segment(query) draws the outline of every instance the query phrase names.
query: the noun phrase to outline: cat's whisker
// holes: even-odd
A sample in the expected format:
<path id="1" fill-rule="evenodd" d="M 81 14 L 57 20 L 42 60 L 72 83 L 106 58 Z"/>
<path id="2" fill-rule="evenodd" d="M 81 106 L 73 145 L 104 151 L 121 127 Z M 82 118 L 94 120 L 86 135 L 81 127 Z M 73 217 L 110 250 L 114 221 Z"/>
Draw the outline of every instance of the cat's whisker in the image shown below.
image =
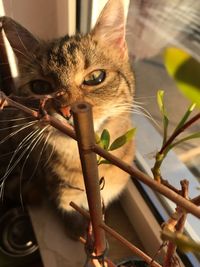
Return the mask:
<path id="1" fill-rule="evenodd" d="M 29 182 L 33 177 L 34 176 L 39 164 L 40 160 L 45 148 L 47 145 L 49 138 L 51 134 L 50 132 L 49 132 L 46 138 L 41 150 L 39 154 L 38 159 L 37 161 L 34 169 L 31 176 L 29 178 Z M 31 153 L 36 146 L 37 145 L 43 140 L 44 134 L 43 134 L 46 129 L 50 127 L 49 125 L 45 127 L 38 135 L 38 139 L 35 143 L 30 152 L 28 156 L 29 157 Z"/>
<path id="2" fill-rule="evenodd" d="M 28 49 L 27 48 L 22 39 L 18 30 L 16 28 L 16 32 L 19 39 L 23 47 L 27 54 L 29 62 L 30 62 L 29 56 L 30 56 L 31 54 L 32 58 L 34 58 L 34 60 L 38 61 L 37 58 L 33 52 Z"/>
<path id="3" fill-rule="evenodd" d="M 137 108 L 141 110 L 150 115 L 150 112 L 146 109 L 140 105 L 136 104 L 133 106 L 133 108 Z"/>
<path id="4" fill-rule="evenodd" d="M 51 159 L 53 154 L 54 154 L 55 148 L 55 144 L 56 140 L 55 137 L 52 145 L 51 144 L 52 148 L 52 149 L 49 155 L 47 160 L 46 161 L 44 165 L 44 167 L 47 166 Z M 50 139 L 50 138 L 49 137 L 49 139 Z"/>
<path id="5" fill-rule="evenodd" d="M 26 125 L 28 124 L 26 123 L 23 123 L 19 124 L 13 125 L 9 127 L 1 128 L 0 131 L 3 131 L 16 128 Z"/>
<path id="6" fill-rule="evenodd" d="M 118 106 L 117 105 L 112 109 L 110 110 L 109 115 L 112 116 L 119 116 L 118 112 L 119 113 L 131 113 L 140 115 L 145 117 L 152 121 L 155 125 L 159 127 L 158 123 L 155 120 L 149 112 L 144 108 L 138 105 L 133 105 L 135 106 L 124 104 L 124 105 L 122 104 Z M 112 111 L 113 109 L 113 113 Z"/>
<path id="7" fill-rule="evenodd" d="M 29 148 L 31 147 L 31 148 L 26 156 L 26 157 L 21 168 L 20 175 L 20 201 L 23 208 L 22 190 L 22 186 L 23 174 L 25 166 L 30 155 L 38 144 L 40 144 L 43 138 L 43 134 L 45 130 L 50 126 L 48 124 L 46 127 L 41 130 L 31 142 L 29 146 Z M 46 144 L 47 140 L 45 140 L 44 144 L 40 153 L 35 167 L 30 178 L 29 177 L 29 181 L 31 180 L 35 173 L 37 168 L 43 152 L 44 148 Z M 50 134 L 50 132 L 47 137 L 48 140 L 48 138 Z M 32 145 L 32 148 L 31 146 Z"/>
<path id="8" fill-rule="evenodd" d="M 11 152 L 5 153 L 0 155 L 0 159 L 5 158 L 10 155 L 12 155 L 14 151 L 9 151 Z"/>
<path id="9" fill-rule="evenodd" d="M 135 108 L 136 109 L 133 109 L 132 113 L 136 113 L 134 114 L 138 113 L 136 114 L 143 116 L 147 118 L 158 127 L 160 128 L 160 126 L 159 125 L 149 112 L 146 110 L 139 109 Z"/>
<path id="10" fill-rule="evenodd" d="M 27 48 L 21 38 L 19 33 L 17 29 L 16 30 L 17 36 L 20 41 L 20 42 L 22 46 L 26 52 L 28 54 L 29 54 L 29 50 L 28 52 Z"/>
<path id="11" fill-rule="evenodd" d="M 28 117 L 22 117 L 13 119 L 12 117 L 12 119 L 0 120 L 0 123 L 8 122 L 12 122 L 24 120 L 34 118 L 30 116 Z"/>
<path id="12" fill-rule="evenodd" d="M 129 116 L 124 116 L 124 113 L 130 113 L 130 109 L 127 109 L 123 108 L 123 110 L 120 106 L 120 108 L 116 107 L 111 107 L 113 108 L 109 110 L 109 117 L 107 113 L 101 115 L 111 118 L 115 118 L 125 120 L 129 120 Z"/>
<path id="13" fill-rule="evenodd" d="M 4 186 L 5 182 L 3 180 L 1 184 L 0 182 L 0 196 L 1 202 L 3 202 L 4 190 Z"/>
<path id="14" fill-rule="evenodd" d="M 156 95 L 152 95 L 148 96 L 145 96 L 135 97 L 135 100 L 140 99 L 146 99 L 144 100 L 152 99 L 156 99 Z"/>
<path id="15" fill-rule="evenodd" d="M 11 133 L 1 140 L 0 141 L 0 146 L 2 144 L 9 139 L 20 132 L 28 128 L 29 127 L 30 127 L 35 124 L 37 124 L 37 121 L 32 121 L 34 122 L 30 122 L 28 123 L 23 127 Z"/>
<path id="16" fill-rule="evenodd" d="M 129 108 L 132 108 L 133 106 L 133 104 L 124 103 L 120 103 L 120 104 L 113 105 L 112 108 L 114 109 L 118 108 L 117 109 Z"/>
<path id="17" fill-rule="evenodd" d="M 20 161 L 26 152 L 28 148 L 26 148 L 11 167 L 10 166 L 14 158 L 16 153 L 17 153 L 19 149 L 19 145 L 21 147 L 23 142 L 26 142 L 29 137 L 29 135 L 30 135 L 34 134 L 36 130 L 33 131 L 21 142 L 20 143 L 18 146 L 18 147 L 15 151 L 9 163 L 8 164 L 6 171 L 3 177 L 0 178 L 1 183 L 0 184 L 0 189 L 1 187 L 0 193 L 0 197 L 2 200 L 3 202 L 3 198 L 4 186 L 5 182 L 7 179 L 9 175 L 17 165 Z"/>
<path id="18" fill-rule="evenodd" d="M 154 120 L 152 116 L 148 116 L 150 115 L 144 113 L 139 110 L 136 110 L 136 109 L 132 111 L 132 114 L 134 114 L 145 117 L 152 121 L 152 122 L 158 126 L 159 126 L 155 120 Z"/>
<path id="19" fill-rule="evenodd" d="M 7 106 L 0 112 L 4 112 L 13 110 L 17 110 L 17 108 L 9 106 Z"/>
<path id="20" fill-rule="evenodd" d="M 50 126 L 48 124 L 47 126 L 42 129 L 42 131 L 40 128 L 39 132 L 35 133 L 34 135 L 35 135 L 33 139 L 31 141 L 28 147 L 30 148 L 31 146 L 31 148 L 25 159 L 21 169 L 21 173 L 20 177 L 22 178 L 23 174 L 23 171 L 27 161 L 30 155 L 33 151 L 34 149 L 40 142 L 42 140 L 44 131 Z"/>
<path id="21" fill-rule="evenodd" d="M 0 178 L 0 181 L 5 180 L 14 169 L 20 161 L 24 155 L 27 151 L 30 145 L 29 140 L 41 130 L 39 129 L 34 130 L 25 137 L 18 145 L 18 146 L 14 152 L 13 155 L 10 160 L 6 169 L 4 176 Z M 25 148 L 19 156 L 13 164 L 13 162 L 16 156 L 21 149 L 24 148 L 25 146 Z M 26 146 L 28 142 L 28 146 L 26 148 Z M 12 163 L 12 167 L 11 165 Z"/>
<path id="22" fill-rule="evenodd" d="M 132 103 L 133 107 L 135 104 L 138 105 L 145 105 L 145 102 L 138 101 L 134 99 L 133 101 L 133 105 Z"/>

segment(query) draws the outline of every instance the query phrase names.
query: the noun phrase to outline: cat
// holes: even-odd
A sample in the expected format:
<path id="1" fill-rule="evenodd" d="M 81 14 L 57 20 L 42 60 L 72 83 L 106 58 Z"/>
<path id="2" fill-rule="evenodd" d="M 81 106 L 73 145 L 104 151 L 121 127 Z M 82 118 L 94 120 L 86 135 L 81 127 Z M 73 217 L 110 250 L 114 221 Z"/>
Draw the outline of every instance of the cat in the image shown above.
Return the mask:
<path id="1" fill-rule="evenodd" d="M 12 96 L 27 98 L 49 95 L 54 97 L 47 102 L 45 109 L 47 113 L 61 120 L 73 124 L 70 114 L 70 106 L 77 101 L 85 101 L 91 104 L 93 108 L 94 126 L 96 132 L 101 133 L 103 129 L 108 129 L 113 140 L 132 127 L 131 113 L 132 113 L 135 82 L 133 71 L 129 59 L 125 36 L 125 23 L 124 6 L 122 0 L 109 0 L 97 20 L 96 24 L 89 34 L 83 35 L 67 36 L 46 42 L 38 40 L 26 29 L 10 18 L 6 17 L 1 18 L 3 28 L 17 59 L 19 72 L 15 87 L 12 91 Z M 76 142 L 50 126 L 38 121 L 15 109 L 9 107 L 2 110 L 0 120 L 1 128 L 0 133 L 1 167 L 6 164 L 6 171 L 1 170 L 1 196 L 18 194 L 22 198 L 26 188 L 31 188 L 28 194 L 29 198 L 37 198 L 38 190 L 47 192 L 48 197 L 62 213 L 74 214 L 69 202 L 73 201 L 82 208 L 88 208 L 78 151 Z M 99 177 L 105 177 L 105 185 L 101 193 L 105 206 L 120 195 L 127 183 L 129 175 L 112 165 L 100 165 L 99 170 Z M 113 153 L 127 163 L 131 164 L 134 156 L 134 147 L 132 141 Z M 69 112 L 67 117 L 63 112 L 63 108 Z"/>

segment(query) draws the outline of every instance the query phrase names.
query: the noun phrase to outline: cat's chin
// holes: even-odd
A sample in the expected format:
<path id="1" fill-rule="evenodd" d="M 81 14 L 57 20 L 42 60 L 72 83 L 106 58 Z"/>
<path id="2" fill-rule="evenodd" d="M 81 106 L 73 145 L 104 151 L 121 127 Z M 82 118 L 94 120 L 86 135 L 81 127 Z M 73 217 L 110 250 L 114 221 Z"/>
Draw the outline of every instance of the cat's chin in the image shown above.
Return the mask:
<path id="1" fill-rule="evenodd" d="M 74 125 L 72 115 L 70 118 L 66 118 L 60 114 L 56 112 L 54 112 L 50 115 L 53 117 L 57 119 L 69 127 L 73 129 L 74 127 Z"/>
<path id="2" fill-rule="evenodd" d="M 99 130 L 105 128 L 103 127 L 105 123 L 106 123 L 109 118 L 107 116 L 106 118 L 102 117 L 101 118 L 95 119 L 94 120 L 94 128 L 95 132 L 98 132 Z"/>
<path id="3" fill-rule="evenodd" d="M 56 112 L 52 112 L 51 115 L 52 116 L 60 121 L 72 129 L 74 129 L 74 125 L 73 118 L 71 115 L 69 118 L 66 118 L 57 112 L 55 111 Z M 95 132 L 98 132 L 103 126 L 103 125 L 108 118 L 100 117 L 102 118 L 95 119 L 94 117 L 94 128 Z"/>

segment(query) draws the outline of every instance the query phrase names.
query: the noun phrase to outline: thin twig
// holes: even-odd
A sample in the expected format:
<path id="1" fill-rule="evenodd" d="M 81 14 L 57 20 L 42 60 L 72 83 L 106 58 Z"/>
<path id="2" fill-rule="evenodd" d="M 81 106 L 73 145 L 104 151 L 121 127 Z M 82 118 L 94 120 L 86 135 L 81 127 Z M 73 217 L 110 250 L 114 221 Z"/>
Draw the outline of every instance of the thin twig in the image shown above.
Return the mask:
<path id="1" fill-rule="evenodd" d="M 183 132 L 184 130 L 188 128 L 198 120 L 200 119 L 200 113 L 197 114 L 189 120 L 181 127 L 175 131 L 169 139 L 168 139 L 159 152 L 160 155 L 164 154 L 166 148 L 168 148 L 179 134 Z"/>
<path id="2" fill-rule="evenodd" d="M 155 181 L 151 177 L 146 174 L 142 172 L 134 166 L 132 166 L 122 161 L 115 156 L 101 148 L 99 145 L 95 145 L 91 149 L 96 153 L 102 157 L 106 159 L 113 164 L 117 166 L 129 174 L 136 179 L 137 179 L 148 186 L 153 190 L 155 190 L 186 210 L 188 212 L 194 215 L 200 219 L 200 210 L 195 204 L 173 191 L 167 187 Z M 65 134 L 76 140 L 76 136 L 74 130 L 66 122 L 65 124 L 57 119 L 47 114 L 47 118 L 46 118 L 51 125 Z M 1 92 L 0 98 L 5 98 L 9 105 L 13 106 L 25 112 L 39 120 L 38 113 L 12 100 L 7 97 Z"/>
<path id="3" fill-rule="evenodd" d="M 183 232 L 186 219 L 187 215 L 184 210 L 180 207 L 177 207 L 177 211 L 174 213 L 176 214 L 176 218 L 174 219 L 175 216 L 169 220 L 165 227 L 168 227 L 172 229 L 169 229 L 176 232 L 174 233 L 181 233 Z M 163 267 L 173 267 L 174 265 L 174 259 L 177 246 L 176 246 L 175 242 L 171 241 L 169 241 L 167 247 L 168 247 L 167 252 L 165 256 Z M 182 190 L 181 192 L 183 197 L 188 198 L 188 188 L 189 184 L 187 180 L 182 180 L 184 181 L 181 181 Z M 171 227 L 170 223 L 173 223 L 173 226 Z"/>
<path id="4" fill-rule="evenodd" d="M 92 226 L 92 230 L 94 237 L 94 249 L 95 253 L 99 258 L 102 257 L 102 262 L 104 259 L 104 253 L 106 250 L 106 244 L 105 231 L 97 226 L 103 221 L 103 215 L 102 211 L 100 190 L 98 169 L 96 153 L 91 150 L 95 143 L 95 137 L 93 124 L 92 109 L 91 105 L 87 103 L 76 103 L 71 107 L 74 122 L 74 126 L 77 138 L 82 170 L 86 192 Z"/>
<path id="5" fill-rule="evenodd" d="M 130 174 L 133 178 L 137 179 L 148 186 L 152 189 L 160 193 L 165 196 L 172 201 L 186 210 L 186 211 L 191 213 L 197 217 L 200 218 L 200 209 L 194 204 L 180 195 L 170 189 L 164 185 L 161 184 L 152 179 L 152 178 L 135 167 L 128 164 L 122 161 L 115 156 L 104 150 L 96 144 L 93 149 L 97 154 L 106 159 L 113 164 L 117 166 L 126 172 Z"/>
<path id="6" fill-rule="evenodd" d="M 117 267 L 111 260 L 105 257 L 105 261 L 108 265 L 108 267 Z M 85 245 L 87 241 L 86 240 L 85 238 L 81 237 L 80 236 L 79 240 L 81 243 Z M 94 255 L 95 257 L 95 254 Z"/>
<path id="7" fill-rule="evenodd" d="M 102 228 L 116 239 L 121 243 L 131 250 L 133 253 L 143 259 L 146 263 L 151 264 L 152 267 L 162 267 L 160 264 L 154 261 L 155 262 L 152 262 L 152 258 L 150 257 L 138 248 L 132 244 L 118 233 L 108 226 L 103 222 L 99 225 Z M 88 219 L 90 219 L 90 217 L 89 213 L 85 210 L 79 207 L 73 202 L 71 202 L 70 205 L 71 206 L 81 214 Z"/>
<path id="8" fill-rule="evenodd" d="M 196 197 L 191 200 L 191 202 L 198 206 L 200 205 L 200 195 Z"/>
<path id="9" fill-rule="evenodd" d="M 168 182 L 168 181 L 162 178 L 161 179 L 161 183 L 170 189 L 178 194 L 180 194 L 180 190 L 179 190 Z"/>

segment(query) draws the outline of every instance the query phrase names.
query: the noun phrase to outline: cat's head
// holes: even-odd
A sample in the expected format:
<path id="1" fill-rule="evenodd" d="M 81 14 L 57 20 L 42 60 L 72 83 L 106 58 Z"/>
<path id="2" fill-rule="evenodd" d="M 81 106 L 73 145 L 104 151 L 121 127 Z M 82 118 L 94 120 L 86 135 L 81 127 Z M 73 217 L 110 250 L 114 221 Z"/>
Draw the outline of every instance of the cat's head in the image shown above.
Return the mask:
<path id="1" fill-rule="evenodd" d="M 101 124 L 111 116 L 118 116 L 130 109 L 134 88 L 134 78 L 130 67 L 125 37 L 125 21 L 123 0 L 110 0 L 104 8 L 99 17 L 95 26 L 90 33 L 84 36 L 80 35 L 71 36 L 67 36 L 47 42 L 42 42 L 36 39 L 33 35 L 20 25 L 9 18 L 5 17 L 1 19 L 6 34 L 16 56 L 18 62 L 20 75 L 17 84 L 15 94 L 22 96 L 29 96 L 52 95 L 55 97 L 47 104 L 48 113 L 61 118 L 62 111 L 66 107 L 70 107 L 75 101 L 86 101 L 92 104 L 95 122 L 95 128 L 98 129 Z"/>

